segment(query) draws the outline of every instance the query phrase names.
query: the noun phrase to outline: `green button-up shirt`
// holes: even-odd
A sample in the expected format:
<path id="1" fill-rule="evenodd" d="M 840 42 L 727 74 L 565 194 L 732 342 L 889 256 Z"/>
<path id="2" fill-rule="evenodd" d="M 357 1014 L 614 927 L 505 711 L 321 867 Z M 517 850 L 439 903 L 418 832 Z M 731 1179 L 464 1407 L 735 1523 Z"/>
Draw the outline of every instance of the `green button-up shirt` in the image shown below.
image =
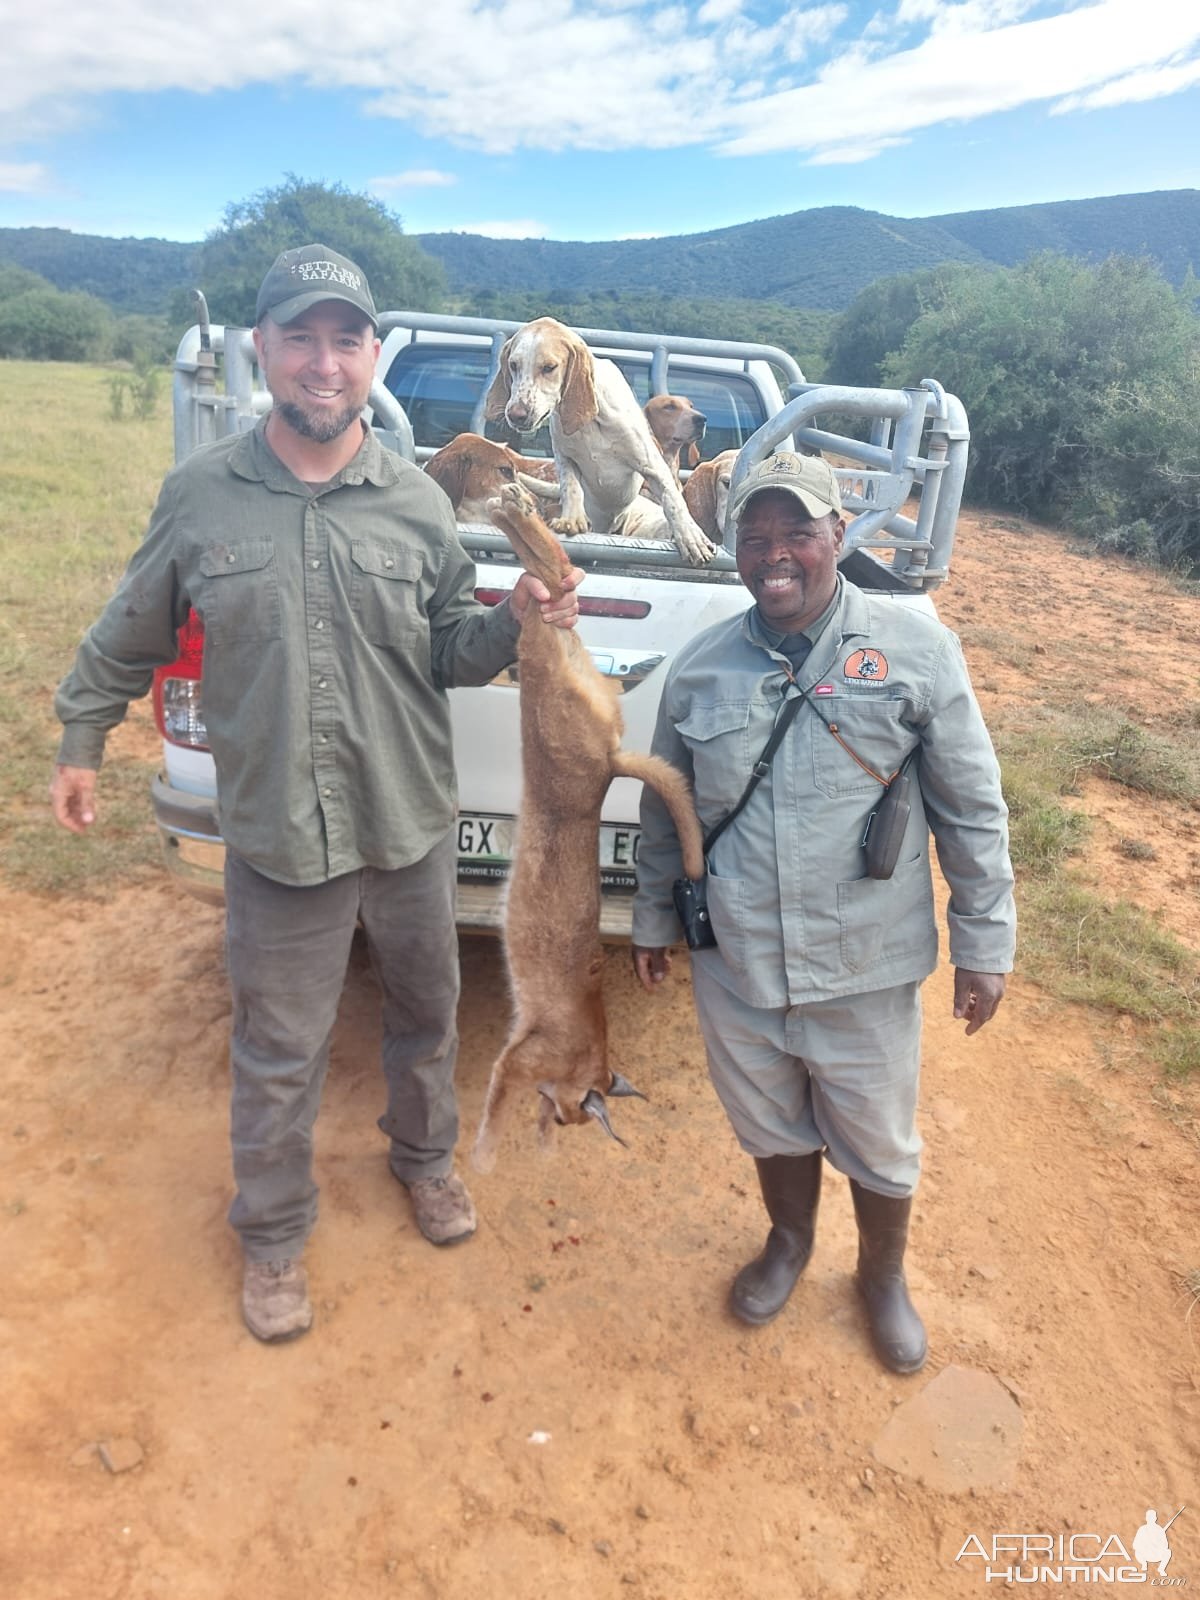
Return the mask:
<path id="1" fill-rule="evenodd" d="M 176 659 L 178 630 L 193 606 L 205 625 L 203 709 L 218 776 L 220 825 L 226 842 L 259 871 L 285 884 L 312 884 L 366 865 L 394 869 L 419 859 L 448 831 L 457 803 L 446 688 L 484 683 L 514 658 L 519 626 L 507 603 L 488 611 L 474 600 L 475 566 L 461 546 L 449 501 L 431 480 L 366 434 L 357 455 L 335 478 L 315 489 L 299 481 L 270 450 L 261 424 L 254 432 L 204 446 L 166 477 L 147 533 L 105 611 L 86 636 L 55 701 L 64 730 L 60 763 L 98 769 L 107 731 L 122 720 L 129 702 L 149 692 L 154 667 Z"/>

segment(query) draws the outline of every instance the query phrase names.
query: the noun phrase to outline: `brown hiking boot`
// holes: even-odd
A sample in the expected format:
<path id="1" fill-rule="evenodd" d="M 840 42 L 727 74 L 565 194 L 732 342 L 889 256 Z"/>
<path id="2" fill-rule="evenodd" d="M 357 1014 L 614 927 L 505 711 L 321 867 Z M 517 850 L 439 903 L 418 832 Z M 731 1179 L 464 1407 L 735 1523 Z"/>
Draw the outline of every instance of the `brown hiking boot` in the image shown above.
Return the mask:
<path id="1" fill-rule="evenodd" d="M 447 1245 L 463 1241 L 475 1232 L 477 1219 L 474 1205 L 462 1180 L 455 1173 L 443 1177 L 419 1179 L 403 1183 L 411 1197 L 417 1226 L 425 1238 L 435 1245 Z"/>
<path id="2" fill-rule="evenodd" d="M 298 1259 L 283 1258 L 271 1261 L 245 1263 L 242 1303 L 244 1322 L 253 1335 L 263 1342 L 282 1342 L 299 1337 L 309 1330 L 313 1321 L 313 1310 L 308 1296 L 306 1271 Z"/>

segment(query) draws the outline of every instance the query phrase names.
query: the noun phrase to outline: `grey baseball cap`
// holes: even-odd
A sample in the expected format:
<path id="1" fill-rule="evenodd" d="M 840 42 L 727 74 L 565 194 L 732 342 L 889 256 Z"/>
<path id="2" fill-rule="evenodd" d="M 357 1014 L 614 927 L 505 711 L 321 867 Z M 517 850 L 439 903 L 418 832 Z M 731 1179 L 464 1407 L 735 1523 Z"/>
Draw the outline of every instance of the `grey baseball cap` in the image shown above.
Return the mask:
<path id="1" fill-rule="evenodd" d="M 374 327 L 378 328 L 378 318 L 366 276 L 354 262 L 324 244 L 315 243 L 281 252 L 263 280 L 257 296 L 255 323 L 268 313 L 277 324 L 286 325 L 322 301 L 341 300 L 363 313 Z"/>
<path id="2" fill-rule="evenodd" d="M 759 492 L 774 489 L 793 495 L 814 520 L 832 513 L 841 514 L 842 506 L 838 485 L 832 467 L 820 456 L 801 456 L 788 452 L 777 452 L 754 466 L 739 485 L 731 498 L 728 515 L 735 528 L 751 498 Z"/>

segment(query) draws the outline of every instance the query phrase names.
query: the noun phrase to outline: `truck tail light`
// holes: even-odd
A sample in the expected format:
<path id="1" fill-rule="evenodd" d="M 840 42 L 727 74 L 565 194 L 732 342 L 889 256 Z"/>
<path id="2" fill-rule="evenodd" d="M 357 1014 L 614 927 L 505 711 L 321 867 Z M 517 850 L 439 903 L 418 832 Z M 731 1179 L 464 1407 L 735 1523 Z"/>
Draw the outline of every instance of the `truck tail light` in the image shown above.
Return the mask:
<path id="1" fill-rule="evenodd" d="M 193 609 L 178 634 L 179 654 L 175 661 L 155 670 L 152 693 L 156 724 L 163 737 L 174 744 L 200 750 L 208 750 L 207 734 L 202 707 L 202 669 L 204 629 L 200 618 Z"/>

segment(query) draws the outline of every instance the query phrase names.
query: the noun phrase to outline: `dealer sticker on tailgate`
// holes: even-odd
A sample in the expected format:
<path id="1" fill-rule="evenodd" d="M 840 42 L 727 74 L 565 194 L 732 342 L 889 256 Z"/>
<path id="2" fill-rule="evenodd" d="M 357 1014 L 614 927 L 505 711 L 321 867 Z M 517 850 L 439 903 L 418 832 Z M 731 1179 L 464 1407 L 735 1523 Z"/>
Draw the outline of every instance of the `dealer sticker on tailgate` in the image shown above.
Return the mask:
<path id="1" fill-rule="evenodd" d="M 510 867 L 516 828 L 515 818 L 507 817 L 491 817 L 462 813 L 458 820 L 458 877 L 470 880 L 491 880 L 507 878 Z M 602 824 L 599 833 L 599 864 L 602 883 L 616 887 L 633 887 L 640 830 L 635 826 Z"/>

